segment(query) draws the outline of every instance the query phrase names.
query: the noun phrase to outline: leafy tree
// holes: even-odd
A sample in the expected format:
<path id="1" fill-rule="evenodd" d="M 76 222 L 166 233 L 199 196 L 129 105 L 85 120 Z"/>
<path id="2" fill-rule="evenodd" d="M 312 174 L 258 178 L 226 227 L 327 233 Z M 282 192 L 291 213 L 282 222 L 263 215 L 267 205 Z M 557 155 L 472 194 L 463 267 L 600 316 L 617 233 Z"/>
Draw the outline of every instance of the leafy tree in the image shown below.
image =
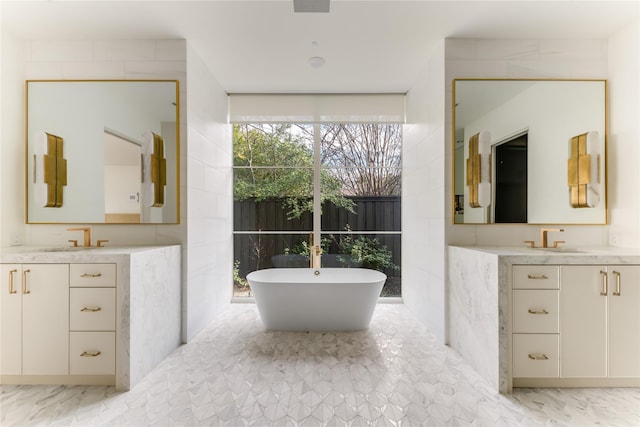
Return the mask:
<path id="1" fill-rule="evenodd" d="M 360 235 L 355 239 L 349 235 L 344 235 L 337 242 L 340 249 L 341 253 L 350 254 L 356 260 L 362 262 L 364 267 L 382 271 L 389 269 L 397 270 L 400 268 L 392 262 L 392 254 L 385 245 L 381 244 L 377 238 L 371 238 Z"/>
<path id="2" fill-rule="evenodd" d="M 327 237 L 321 237 L 321 247 L 324 254 L 330 254 L 330 247 L 334 242 L 338 249 L 338 260 L 345 264 L 356 261 L 360 263 L 367 268 L 383 271 L 386 269 L 398 270 L 399 268 L 392 260 L 393 256 L 390 250 L 376 238 L 372 238 L 361 235 L 354 239 L 351 234 L 335 236 L 331 234 Z M 284 254 L 298 254 L 310 257 L 310 246 L 307 240 L 300 240 L 294 247 L 285 249 Z M 340 255 L 351 255 L 350 259 L 344 258 L 340 258 Z M 346 230 L 351 231 L 348 226 Z"/>
<path id="3" fill-rule="evenodd" d="M 235 173 L 234 178 L 234 199 L 239 201 L 251 198 L 258 202 L 268 199 L 283 199 L 288 209 L 287 215 L 289 219 L 298 218 L 305 212 L 311 212 L 313 208 L 313 154 L 309 136 L 312 130 L 309 126 L 286 124 L 235 124 L 233 128 L 234 143 L 233 147 Z M 354 203 L 342 195 L 342 183 L 325 171 L 321 171 L 322 194 L 321 203 L 327 200 L 338 206 L 353 212 Z"/>

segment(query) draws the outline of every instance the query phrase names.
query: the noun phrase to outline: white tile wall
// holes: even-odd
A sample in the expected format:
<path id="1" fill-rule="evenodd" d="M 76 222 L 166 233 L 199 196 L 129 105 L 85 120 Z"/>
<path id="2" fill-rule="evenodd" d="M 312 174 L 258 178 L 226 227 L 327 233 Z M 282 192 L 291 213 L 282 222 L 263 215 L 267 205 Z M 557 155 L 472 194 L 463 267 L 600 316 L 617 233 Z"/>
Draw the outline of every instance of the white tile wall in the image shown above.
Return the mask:
<path id="1" fill-rule="evenodd" d="M 195 51 L 188 46 L 187 53 L 188 74 L 187 83 L 189 88 L 188 105 L 188 135 L 189 145 L 186 151 L 188 158 L 187 194 L 188 206 L 188 252 L 186 274 L 189 285 L 187 293 L 183 295 L 183 337 L 188 341 L 205 327 L 231 299 L 232 285 L 232 179 L 231 127 L 228 123 L 227 96 Z"/>
<path id="2" fill-rule="evenodd" d="M 0 197 L 2 208 L 0 212 L 0 245 L 7 246 L 13 243 L 15 238 L 19 242 L 24 242 L 25 238 L 24 219 L 24 146 L 23 120 L 24 104 L 24 81 L 23 77 L 25 52 L 23 43 L 11 36 L 3 33 L 0 40 L 0 133 L 1 142 L 0 149 Z"/>
<path id="3" fill-rule="evenodd" d="M 161 78 L 179 80 L 181 92 L 181 121 L 186 124 L 186 42 L 182 40 L 57 41 L 36 40 L 22 43 L 24 71 L 11 85 L 20 85 L 21 93 L 26 79 L 146 79 Z M 147 225 L 141 226 L 93 225 L 94 236 L 99 236 L 110 240 L 110 245 L 173 243 L 185 243 L 184 224 L 175 226 L 159 226 Z M 68 237 L 66 230 L 70 225 L 20 225 L 16 222 L 11 228 L 24 227 L 25 244 L 66 244 Z M 12 181 L 22 183 L 24 171 L 22 165 L 19 171 L 15 171 L 6 177 Z M 180 138 L 182 147 L 187 145 L 186 126 L 182 126 Z M 11 141 L 22 148 L 24 139 L 23 130 L 21 126 L 18 131 L 20 139 Z M 185 219 L 186 209 L 186 200 L 182 191 L 181 216 Z M 24 218 L 24 208 L 22 203 L 13 208 L 20 211 L 20 217 Z M 184 155 L 181 159 L 181 171 L 186 170 L 187 163 Z M 17 105 L 24 105 L 23 94 L 15 101 Z M 2 56 L 11 62 L 16 59 L 6 56 L 3 49 Z M 3 153 L 8 148 L 3 144 Z"/>
<path id="4" fill-rule="evenodd" d="M 427 66 L 407 95 L 407 124 L 404 129 L 403 158 L 403 298 L 407 306 L 441 339 L 445 339 L 445 312 L 446 300 L 444 246 L 448 244 L 471 245 L 522 245 L 522 240 L 539 239 L 539 226 L 517 225 L 497 225 L 483 226 L 451 224 L 452 159 L 451 150 L 451 83 L 454 78 L 608 78 L 610 83 L 611 134 L 609 156 L 610 171 L 617 168 L 619 172 L 610 172 L 610 227 L 596 226 L 562 226 L 566 229 L 563 239 L 578 245 L 603 245 L 638 246 L 640 223 L 638 164 L 638 98 L 638 22 L 608 40 L 491 40 L 447 39 L 441 51 L 435 51 L 429 59 Z M 611 143 L 619 138 L 626 154 L 618 153 Z M 615 194 L 614 186 L 624 189 L 624 196 Z M 625 185 L 620 184 L 623 176 Z"/>
<path id="5" fill-rule="evenodd" d="M 93 41 L 32 41 L 27 43 L 27 61 L 34 62 L 67 62 L 90 61 L 94 60 L 93 55 Z"/>
<path id="6" fill-rule="evenodd" d="M 442 343 L 445 339 L 445 265 L 444 261 L 445 241 L 444 231 L 445 193 L 444 175 L 445 171 L 444 116 L 444 41 L 430 56 L 426 66 L 415 85 L 407 94 L 407 123 L 404 128 L 403 143 L 403 225 L 403 287 L 402 292 L 404 302 L 422 323 L 426 324 Z"/>
<path id="7" fill-rule="evenodd" d="M 451 81 L 456 78 L 595 78 L 604 79 L 608 78 L 608 40 L 494 40 L 446 39 L 446 76 L 445 81 L 447 86 L 446 105 L 446 136 L 445 143 L 447 155 L 445 179 L 446 183 L 447 211 L 447 240 L 448 244 L 469 245 L 499 245 L 514 246 L 521 245 L 523 240 L 539 239 L 539 226 L 519 225 L 451 225 L 451 202 L 452 175 L 451 160 L 451 125 L 452 121 L 451 106 Z M 566 231 L 562 237 L 573 245 L 607 245 L 606 226 L 562 226 Z"/>
<path id="8" fill-rule="evenodd" d="M 97 61 L 124 61 L 128 62 L 133 61 L 152 61 L 156 60 L 156 43 L 152 40 L 132 40 L 124 41 L 111 40 L 107 41 L 97 41 L 93 43 L 93 59 Z"/>
<path id="9" fill-rule="evenodd" d="M 109 245 L 181 243 L 183 248 L 183 340 L 191 338 L 216 315 L 221 306 L 230 300 L 232 263 L 229 249 L 232 245 L 231 234 L 231 182 L 230 173 L 231 157 L 230 130 L 227 124 L 227 96 L 196 54 L 184 40 L 54 41 L 39 40 L 26 42 L 11 39 L 3 34 L 1 55 L 2 63 L 2 142 L 1 196 L 18 202 L 12 204 L 2 203 L 0 245 L 9 245 L 11 237 L 17 234 L 23 244 L 65 245 L 68 239 L 67 225 L 24 225 L 24 153 L 23 149 L 24 139 L 24 79 L 178 79 L 180 84 L 181 148 L 181 225 L 92 225 L 93 236 L 110 240 Z"/>
<path id="10" fill-rule="evenodd" d="M 613 245 L 624 247 L 640 247 L 640 167 L 640 109 L 639 105 L 640 93 L 640 27 L 637 21 L 612 36 L 609 43 L 610 114 L 609 157 L 609 170 L 608 174 L 610 209 L 609 243 Z"/>

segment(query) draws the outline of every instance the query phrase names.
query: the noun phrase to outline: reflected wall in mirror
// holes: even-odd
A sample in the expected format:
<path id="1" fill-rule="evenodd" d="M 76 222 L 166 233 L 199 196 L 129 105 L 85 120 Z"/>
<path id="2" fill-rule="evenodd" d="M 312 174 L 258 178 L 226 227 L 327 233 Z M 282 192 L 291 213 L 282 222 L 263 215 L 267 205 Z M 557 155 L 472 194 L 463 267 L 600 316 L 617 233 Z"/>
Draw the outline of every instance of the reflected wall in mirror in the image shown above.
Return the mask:
<path id="1" fill-rule="evenodd" d="M 607 224 L 606 187 L 606 148 L 607 122 L 606 103 L 607 89 L 605 80 L 508 80 L 486 79 L 455 79 L 453 83 L 453 191 L 452 200 L 454 224 L 522 223 L 537 224 Z M 572 138 L 589 132 L 598 135 L 599 156 L 594 156 L 599 172 L 593 179 L 600 179 L 600 184 L 594 186 L 600 193 L 598 202 L 594 207 L 577 208 L 572 206 L 568 172 Z M 490 178 L 490 202 L 479 207 L 471 207 L 469 189 L 467 185 L 467 160 L 469 156 L 469 142 L 472 137 L 483 132 L 490 134 L 490 158 L 487 162 Z"/>
<path id="2" fill-rule="evenodd" d="M 27 112 L 26 141 L 26 182 L 27 188 L 26 223 L 121 223 L 174 224 L 179 222 L 179 93 L 178 82 L 174 80 L 44 81 L 26 81 Z M 53 210 L 35 202 L 34 171 L 34 159 L 37 137 L 43 133 L 55 134 L 64 139 L 64 153 L 67 169 L 67 178 L 62 205 Z M 143 154 L 144 135 L 151 132 L 162 137 L 166 162 L 166 184 L 163 189 L 164 200 L 148 206 L 141 202 L 143 167 L 145 162 Z"/>

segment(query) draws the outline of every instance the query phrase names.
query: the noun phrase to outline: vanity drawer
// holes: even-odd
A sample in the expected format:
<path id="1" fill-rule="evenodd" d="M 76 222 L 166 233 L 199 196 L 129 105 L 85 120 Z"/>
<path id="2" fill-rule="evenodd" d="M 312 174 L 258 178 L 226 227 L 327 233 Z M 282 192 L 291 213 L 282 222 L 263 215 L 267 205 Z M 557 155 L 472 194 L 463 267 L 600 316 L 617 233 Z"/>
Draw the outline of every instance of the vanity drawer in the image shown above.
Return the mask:
<path id="1" fill-rule="evenodd" d="M 116 264 L 90 263 L 92 264 L 70 264 L 70 286 L 73 287 L 116 287 Z"/>
<path id="2" fill-rule="evenodd" d="M 514 265 L 512 268 L 513 279 L 512 284 L 512 289 L 559 289 L 559 266 L 555 265 Z"/>
<path id="3" fill-rule="evenodd" d="M 538 378 L 540 377 L 553 378 L 559 377 L 559 334 L 513 334 L 513 378 Z"/>
<path id="4" fill-rule="evenodd" d="M 70 332 L 70 375 L 115 375 L 115 332 Z"/>
<path id="5" fill-rule="evenodd" d="M 116 288 L 70 288 L 70 330 L 75 331 L 111 331 L 115 330 L 116 316 Z"/>
<path id="6" fill-rule="evenodd" d="M 513 290 L 513 308 L 512 312 L 513 320 L 513 333 L 559 333 L 559 319 L 558 315 L 559 301 L 559 290 Z"/>

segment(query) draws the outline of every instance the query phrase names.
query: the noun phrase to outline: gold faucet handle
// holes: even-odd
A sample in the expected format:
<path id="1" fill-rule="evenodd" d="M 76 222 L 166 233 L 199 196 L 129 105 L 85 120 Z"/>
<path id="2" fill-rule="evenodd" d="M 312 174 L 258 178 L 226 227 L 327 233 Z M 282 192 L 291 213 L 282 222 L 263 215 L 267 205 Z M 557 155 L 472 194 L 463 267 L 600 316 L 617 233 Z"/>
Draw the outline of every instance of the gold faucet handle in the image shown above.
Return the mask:
<path id="1" fill-rule="evenodd" d="M 535 241 L 531 240 L 525 240 L 524 243 L 526 243 L 530 248 L 534 248 L 536 247 L 535 245 Z"/>
<path id="2" fill-rule="evenodd" d="M 68 240 L 68 242 L 73 243 L 73 247 L 77 247 L 78 245 L 78 240 Z"/>
<path id="3" fill-rule="evenodd" d="M 557 248 L 559 247 L 558 244 L 563 243 L 567 243 L 564 241 L 554 241 L 553 244 L 552 248 Z"/>
<path id="4" fill-rule="evenodd" d="M 102 247 L 102 243 L 106 243 L 110 241 L 108 240 L 97 240 L 97 247 Z"/>

